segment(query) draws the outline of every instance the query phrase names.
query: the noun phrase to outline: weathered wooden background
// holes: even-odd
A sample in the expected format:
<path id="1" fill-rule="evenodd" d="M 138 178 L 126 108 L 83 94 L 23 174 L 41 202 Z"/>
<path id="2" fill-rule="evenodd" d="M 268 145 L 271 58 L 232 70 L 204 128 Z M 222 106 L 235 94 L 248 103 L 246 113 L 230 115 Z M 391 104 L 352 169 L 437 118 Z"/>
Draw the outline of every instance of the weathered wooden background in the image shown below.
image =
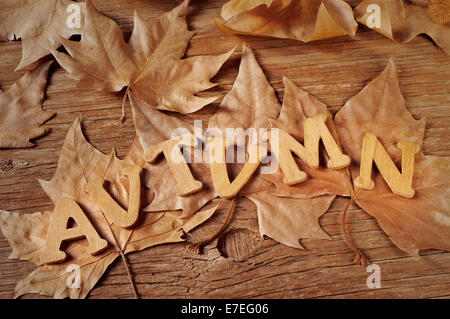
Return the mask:
<path id="1" fill-rule="evenodd" d="M 184 244 L 161 245 L 128 256 L 139 295 L 148 298 L 239 298 L 243 297 L 310 298 L 364 298 L 368 297 L 383 298 L 448 298 L 450 294 L 450 252 L 427 250 L 417 259 L 410 257 L 394 246 L 380 228 L 375 220 L 355 206 L 351 207 L 348 218 L 348 228 L 357 246 L 361 248 L 373 262 L 380 266 L 382 274 L 381 289 L 370 290 L 366 285 L 367 273 L 364 267 L 353 265 L 353 254 L 344 241 L 340 226 L 341 213 L 347 199 L 339 198 L 321 219 L 320 223 L 333 240 L 303 240 L 305 251 L 287 247 L 267 238 L 261 239 L 258 234 L 256 210 L 252 203 L 245 199 L 239 199 L 237 211 L 229 229 L 220 240 L 206 247 L 204 254 L 196 255 L 185 248 Z M 239 41 L 246 41 L 254 51 L 258 60 L 271 83 L 276 88 L 279 99 L 283 97 L 282 76 L 285 75 L 328 105 L 333 114 L 352 96 L 383 70 L 392 55 L 399 70 L 400 84 L 408 107 L 415 118 L 428 118 L 423 151 L 427 154 L 450 156 L 450 57 L 424 36 L 418 37 L 408 44 L 401 46 L 360 25 L 355 38 L 343 37 L 304 44 L 296 41 L 254 37 L 236 37 L 220 33 L 215 27 L 213 18 L 219 15 L 224 0 L 193 1 L 188 26 L 197 32 L 187 52 L 188 56 L 226 52 Z M 119 125 L 122 92 L 115 94 L 95 92 L 87 89 L 79 89 L 60 67 L 56 66 L 51 74 L 43 108 L 58 114 L 45 125 L 52 131 L 38 140 L 36 148 L 21 150 L 0 150 L 0 209 L 24 213 L 52 209 L 52 204 L 38 184 L 38 179 L 50 179 L 55 171 L 59 152 L 68 128 L 77 116 L 82 115 L 86 136 L 93 145 L 106 153 L 114 146 L 121 158 L 125 155 L 135 135 L 130 109 L 125 125 Z M 146 18 L 156 17 L 173 8 L 177 1 L 133 0 L 93 0 L 99 11 L 118 22 L 129 37 L 133 26 L 133 11 L 137 10 Z M 10 298 L 17 282 L 35 268 L 30 262 L 6 259 L 12 250 L 7 241 L 0 234 L 0 298 Z M 132 296 L 124 266 L 119 258 L 88 296 L 92 298 L 127 298 Z M 21 42 L 0 42 L 0 82 L 2 89 L 8 89 L 24 72 L 13 72 L 21 57 Z M 239 56 L 238 51 L 214 79 L 220 85 L 201 95 L 224 94 L 229 91 L 238 72 Z M 217 215 L 192 235 L 198 238 L 207 237 L 223 220 L 227 208 L 225 204 Z M 220 100 L 186 119 L 202 118 L 207 119 L 219 105 Z M 353 7 L 360 1 L 349 1 Z"/>

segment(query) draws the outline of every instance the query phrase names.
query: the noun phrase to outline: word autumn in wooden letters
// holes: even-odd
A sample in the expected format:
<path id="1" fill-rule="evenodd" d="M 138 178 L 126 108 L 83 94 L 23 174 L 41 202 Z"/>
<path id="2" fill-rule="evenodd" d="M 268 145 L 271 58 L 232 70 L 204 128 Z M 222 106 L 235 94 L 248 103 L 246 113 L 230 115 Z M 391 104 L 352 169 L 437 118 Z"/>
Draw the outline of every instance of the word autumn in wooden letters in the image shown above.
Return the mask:
<path id="1" fill-rule="evenodd" d="M 284 182 L 289 185 L 293 185 L 304 182 L 308 177 L 306 173 L 300 170 L 295 161 L 294 154 L 313 169 L 319 167 L 319 145 L 321 140 L 329 159 L 326 166 L 330 169 L 341 169 L 350 165 L 350 157 L 344 154 L 326 125 L 327 115 L 321 114 L 304 120 L 304 144 L 302 144 L 284 130 L 276 128 L 261 137 L 270 143 L 271 151 L 277 159 L 284 176 Z M 414 166 L 414 154 L 420 150 L 416 142 L 400 141 L 397 146 L 402 150 L 401 173 L 381 143 L 373 133 L 367 132 L 363 139 L 360 168 L 360 174 L 355 181 L 356 186 L 368 190 L 373 189 L 374 183 L 371 177 L 373 163 L 375 163 L 382 176 L 392 191 L 398 195 L 410 198 L 414 196 L 412 185 Z M 96 254 L 106 249 L 107 243 L 98 233 L 76 202 L 71 199 L 62 199 L 57 203 L 49 225 L 46 249 L 41 258 L 41 263 L 56 263 L 64 260 L 67 256 L 60 248 L 62 242 L 86 237 L 89 246 L 88 253 Z M 266 143 L 250 143 L 247 147 L 247 160 L 237 177 L 231 183 L 227 172 L 226 149 L 235 142 L 215 136 L 208 139 L 210 170 L 215 190 L 220 197 L 233 198 L 248 181 L 260 164 L 262 156 L 267 153 Z M 130 189 L 128 211 L 123 210 L 103 187 L 104 182 L 100 177 L 84 184 L 84 190 L 96 203 L 109 220 L 122 228 L 132 228 L 137 221 L 139 216 L 141 193 L 140 167 L 129 166 L 120 170 L 129 177 Z M 196 147 L 198 143 L 196 138 L 191 134 L 183 134 L 147 148 L 144 152 L 144 160 L 151 163 L 161 154 L 165 157 L 178 185 L 177 191 L 180 196 L 187 196 L 202 189 L 202 183 L 194 178 L 179 146 Z M 68 223 L 72 218 L 77 226 L 68 229 Z"/>
<path id="2" fill-rule="evenodd" d="M 273 128 L 264 138 L 269 140 L 272 152 L 275 156 L 284 175 L 284 182 L 289 185 L 294 185 L 305 181 L 308 177 L 306 173 L 300 170 L 295 161 L 293 153 L 309 166 L 316 169 L 319 165 L 319 144 L 321 140 L 330 159 L 327 164 L 328 169 L 341 169 L 350 165 L 350 157 L 342 152 L 339 146 L 326 125 L 327 115 L 321 114 L 304 120 L 304 146 L 287 132 L 278 128 Z M 364 137 L 362 150 L 360 175 L 355 182 L 356 186 L 368 190 L 373 189 L 374 183 L 371 177 L 373 161 L 394 194 L 410 198 L 414 196 L 412 181 L 414 165 L 414 154 L 418 152 L 419 147 L 417 143 L 405 141 L 399 142 L 398 146 L 402 151 L 402 171 L 400 172 L 380 142 L 373 133 L 367 132 Z M 209 149 L 209 162 L 212 179 L 217 194 L 223 198 L 233 198 L 247 182 L 260 164 L 263 154 L 267 154 L 266 143 L 256 144 L 249 143 L 247 147 L 248 158 L 242 170 L 234 180 L 230 183 L 225 158 L 227 149 L 234 142 L 223 138 L 211 137 L 206 141 Z M 150 147 L 145 150 L 144 160 L 151 163 L 162 153 L 167 161 L 171 171 L 175 177 L 178 184 L 178 195 L 187 196 L 200 190 L 202 186 L 201 181 L 195 180 L 180 150 L 180 146 L 197 147 L 197 139 L 191 134 L 185 134 Z"/>

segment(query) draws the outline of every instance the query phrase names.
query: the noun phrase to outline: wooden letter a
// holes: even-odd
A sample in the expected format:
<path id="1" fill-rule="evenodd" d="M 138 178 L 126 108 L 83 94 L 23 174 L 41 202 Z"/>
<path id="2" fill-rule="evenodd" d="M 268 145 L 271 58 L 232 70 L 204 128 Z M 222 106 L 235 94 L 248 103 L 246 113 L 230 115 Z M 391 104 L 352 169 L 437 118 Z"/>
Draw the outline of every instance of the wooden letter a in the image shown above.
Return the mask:
<path id="1" fill-rule="evenodd" d="M 45 250 L 40 258 L 42 263 L 57 263 L 66 259 L 66 253 L 60 250 L 61 242 L 68 240 L 73 240 L 86 237 L 89 245 L 87 250 L 91 254 L 95 254 L 100 252 L 107 247 L 107 242 L 99 236 L 95 229 L 77 203 L 71 199 L 65 198 L 58 201 L 52 214 L 47 232 L 46 245 Z M 67 228 L 70 217 L 76 222 L 76 226 L 71 228 Z"/>

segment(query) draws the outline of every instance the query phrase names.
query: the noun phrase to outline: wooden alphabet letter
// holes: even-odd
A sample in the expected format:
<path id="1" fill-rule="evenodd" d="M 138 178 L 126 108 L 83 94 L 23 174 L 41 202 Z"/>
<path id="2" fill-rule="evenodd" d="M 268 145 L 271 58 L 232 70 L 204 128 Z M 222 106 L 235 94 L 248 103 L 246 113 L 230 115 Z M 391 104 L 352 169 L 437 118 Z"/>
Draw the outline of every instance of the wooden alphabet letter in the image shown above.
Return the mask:
<path id="1" fill-rule="evenodd" d="M 226 157 L 226 149 L 230 144 L 227 140 L 222 138 L 213 137 L 208 139 L 210 167 L 214 188 L 219 196 L 226 199 L 234 197 L 239 191 L 248 181 L 259 165 L 260 163 L 260 146 L 253 144 L 249 144 L 247 150 L 249 157 L 240 173 L 231 184 L 230 182 L 227 170 Z"/>
<path id="2" fill-rule="evenodd" d="M 325 123 L 327 119 L 327 115 L 322 113 L 311 118 L 304 119 L 304 146 L 282 129 L 279 129 L 279 141 L 278 145 L 271 138 L 271 148 L 275 155 L 279 161 L 281 169 L 284 174 L 284 182 L 289 185 L 293 185 L 307 180 L 307 174 L 299 169 L 291 152 L 293 152 L 308 165 L 313 168 L 319 167 L 319 142 L 322 141 L 330 158 L 327 165 L 331 169 L 338 169 L 346 167 L 350 164 L 350 156 L 343 154 L 330 132 Z"/>
<path id="3" fill-rule="evenodd" d="M 197 139 L 191 134 L 186 134 L 157 144 L 147 148 L 144 152 L 144 160 L 151 163 L 156 159 L 159 154 L 163 153 L 168 163 L 169 167 L 177 182 L 178 187 L 177 192 L 179 196 L 187 196 L 198 191 L 202 188 L 202 183 L 194 178 L 179 148 L 179 145 L 184 145 L 192 147 L 197 146 Z"/>
<path id="4" fill-rule="evenodd" d="M 403 197 L 412 198 L 415 192 L 412 186 L 412 182 L 414 167 L 414 154 L 419 151 L 419 145 L 414 142 L 409 142 L 403 141 L 398 143 L 398 147 L 402 150 L 402 157 L 401 174 L 387 152 L 381 143 L 373 133 L 368 132 L 364 135 L 361 156 L 360 174 L 355 180 L 355 186 L 369 190 L 374 188 L 374 181 L 371 179 L 372 165 L 374 161 L 378 169 L 392 191 L 394 193 Z"/>
<path id="5" fill-rule="evenodd" d="M 113 222 L 121 227 L 128 228 L 132 227 L 138 219 L 139 215 L 141 196 L 141 183 L 140 176 L 141 168 L 137 166 L 128 166 L 130 167 L 123 168 L 125 175 L 129 176 L 130 192 L 128 212 L 123 209 L 108 193 L 103 187 L 104 181 L 103 177 L 98 177 L 90 181 L 84 185 L 84 189 L 94 200 L 99 207 Z"/>
<path id="6" fill-rule="evenodd" d="M 46 243 L 46 247 L 40 258 L 42 263 L 58 263 L 66 259 L 66 253 L 60 250 L 60 248 L 62 241 L 79 239 L 85 236 L 89 244 L 88 249 L 89 254 L 95 254 L 100 252 L 108 246 L 107 242 L 99 236 L 97 232 L 76 202 L 69 198 L 65 198 L 60 200 L 56 203 L 55 208 L 51 217 L 47 233 Z M 71 228 L 67 228 L 68 222 L 71 217 L 76 222 L 76 226 Z"/>

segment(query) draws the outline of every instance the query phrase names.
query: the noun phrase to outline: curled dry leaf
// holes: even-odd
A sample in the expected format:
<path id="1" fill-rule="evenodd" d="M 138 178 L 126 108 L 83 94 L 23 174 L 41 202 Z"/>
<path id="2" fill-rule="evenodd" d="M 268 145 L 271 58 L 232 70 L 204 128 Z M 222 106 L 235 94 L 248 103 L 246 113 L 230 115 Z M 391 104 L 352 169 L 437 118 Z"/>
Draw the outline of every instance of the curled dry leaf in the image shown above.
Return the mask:
<path id="1" fill-rule="evenodd" d="M 221 15 L 224 20 L 216 19 L 216 24 L 219 29 L 227 33 L 267 36 L 299 40 L 305 42 L 322 39 L 345 35 L 354 35 L 357 28 L 357 24 L 354 18 L 351 7 L 345 2 L 341 0 L 254 0 L 250 1 L 238 0 L 231 0 L 223 6 Z"/>
<path id="2" fill-rule="evenodd" d="M 61 38 L 68 39 L 73 35 L 80 34 L 82 20 L 84 13 L 84 3 L 82 3 L 66 0 L 1 0 L 0 3 L 1 8 L 0 13 L 0 40 L 9 40 L 22 39 L 22 58 L 16 70 L 29 66 L 43 57 L 50 54 L 50 50 L 55 50 L 61 46 Z M 80 27 L 68 25 L 66 21 L 71 20 L 71 10 L 69 10 L 71 5 L 78 8 L 80 15 Z"/>
<path id="3" fill-rule="evenodd" d="M 149 107 L 183 113 L 192 113 L 213 101 L 218 97 L 206 98 L 195 97 L 195 94 L 215 86 L 210 80 L 217 72 L 234 50 L 218 56 L 198 56 L 181 59 L 194 32 L 187 31 L 186 16 L 189 0 L 185 1 L 171 11 L 154 20 L 146 21 L 136 12 L 134 18 L 134 27 L 129 43 L 125 42 L 122 32 L 117 24 L 112 20 L 100 14 L 89 0 L 86 3 L 86 18 L 80 42 L 63 40 L 64 46 L 71 56 L 52 49 L 53 55 L 70 76 L 78 81 L 78 86 L 116 92 L 128 87 L 132 95 L 138 98 Z"/>
<path id="4" fill-rule="evenodd" d="M 81 239 L 68 243 L 64 250 L 69 258 L 58 264 L 42 265 L 41 257 L 46 245 L 47 233 L 50 218 L 54 212 L 48 212 L 29 214 L 12 213 L 0 210 L 0 227 L 13 249 L 10 258 L 29 260 L 39 267 L 19 282 L 15 290 L 15 297 L 28 293 L 37 293 L 58 298 L 84 298 L 95 285 L 112 262 L 121 254 L 140 250 L 159 244 L 183 241 L 182 235 L 207 220 L 215 211 L 216 207 L 202 211 L 185 219 L 180 212 L 167 211 L 154 214 L 145 214 L 133 229 L 124 229 L 110 221 L 90 196 L 82 190 L 88 180 L 101 176 L 109 185 L 109 191 L 123 207 L 128 207 L 129 185 L 127 179 L 121 172 L 120 168 L 132 163 L 120 160 L 113 155 L 105 155 L 97 150 L 85 140 L 81 130 L 79 118 L 73 124 L 65 139 L 55 175 L 50 181 L 40 181 L 44 190 L 54 203 L 66 197 L 78 203 L 100 236 L 108 242 L 108 249 L 94 256 L 88 253 L 87 239 Z M 79 266 L 81 278 L 80 287 L 69 288 L 67 282 L 72 273 L 69 266 L 74 264 Z"/>
<path id="5" fill-rule="evenodd" d="M 375 217 L 382 228 L 399 248 L 413 255 L 418 255 L 420 250 L 431 248 L 450 250 L 450 208 L 449 204 L 450 184 L 448 178 L 450 171 L 450 157 L 427 156 L 420 154 L 416 156 L 412 186 L 416 191 L 413 198 L 406 198 L 393 194 L 381 176 L 379 172 L 372 173 L 376 188 L 370 191 L 360 189 L 354 199 L 358 205 L 371 215 Z M 336 115 L 335 122 L 344 149 L 358 165 L 360 159 L 361 147 L 364 133 L 371 132 L 376 135 L 392 158 L 399 163 L 401 158 L 401 151 L 396 147 L 396 143 L 403 140 L 414 141 L 421 145 L 424 135 L 425 119 L 415 120 L 406 108 L 405 103 L 400 91 L 395 65 L 391 59 L 385 70 L 356 95 L 350 99 Z M 352 168 L 353 177 L 360 175 L 356 163 Z"/>
<path id="6" fill-rule="evenodd" d="M 46 133 L 46 129 L 39 127 L 53 116 L 55 113 L 46 112 L 42 110 L 42 103 L 44 96 L 44 91 L 47 81 L 47 75 L 51 62 L 47 62 L 33 71 L 28 72 L 17 81 L 13 85 L 10 89 L 4 92 L 0 91 L 0 148 L 23 148 L 35 146 L 30 140 L 37 138 Z"/>
<path id="7" fill-rule="evenodd" d="M 372 19 L 374 12 L 372 8 L 367 8 L 371 5 L 375 5 L 379 6 L 380 20 L 380 27 L 375 27 L 374 30 L 393 40 L 403 43 L 408 42 L 420 34 L 426 34 L 430 36 L 438 46 L 439 46 L 448 54 L 450 54 L 450 1 L 446 0 L 424 0 L 420 1 L 412 0 L 394 0 L 390 1 L 374 0 L 364 0 L 354 10 L 355 16 L 360 23 L 367 25 L 371 25 Z"/>

